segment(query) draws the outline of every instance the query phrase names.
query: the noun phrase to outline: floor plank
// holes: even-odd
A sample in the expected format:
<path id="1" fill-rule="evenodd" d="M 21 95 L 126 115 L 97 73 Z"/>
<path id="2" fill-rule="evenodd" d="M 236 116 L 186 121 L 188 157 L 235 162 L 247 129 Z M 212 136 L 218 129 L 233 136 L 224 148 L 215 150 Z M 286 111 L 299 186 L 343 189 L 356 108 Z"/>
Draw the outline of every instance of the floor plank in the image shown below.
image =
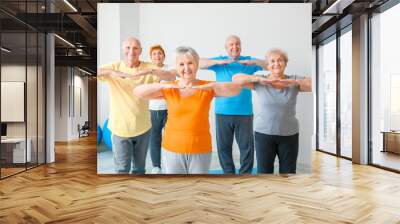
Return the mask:
<path id="1" fill-rule="evenodd" d="M 65 144 L 56 144 L 56 163 L 39 167 L 0 181 L 0 223 L 400 223 L 400 175 L 369 166 L 353 165 L 350 161 L 336 158 L 319 152 L 313 153 L 313 172 L 309 175 L 296 175 L 287 177 L 271 175 L 231 177 L 202 176 L 186 177 L 122 176 L 96 175 L 96 138 L 90 137 Z"/>

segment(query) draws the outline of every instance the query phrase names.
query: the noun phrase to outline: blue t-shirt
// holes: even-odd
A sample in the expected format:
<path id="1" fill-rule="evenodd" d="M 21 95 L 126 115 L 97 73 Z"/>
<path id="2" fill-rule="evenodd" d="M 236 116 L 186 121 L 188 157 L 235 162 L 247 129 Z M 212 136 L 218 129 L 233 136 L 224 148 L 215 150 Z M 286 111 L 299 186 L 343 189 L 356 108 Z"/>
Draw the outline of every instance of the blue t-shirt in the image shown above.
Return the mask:
<path id="1" fill-rule="evenodd" d="M 253 115 L 252 99 L 251 90 L 244 87 L 240 94 L 232 97 L 216 97 L 215 102 L 215 113 L 223 115 Z M 208 67 L 208 70 L 213 70 L 216 74 L 216 82 L 232 82 L 232 76 L 238 73 L 242 73 L 246 74 L 251 75 L 258 71 L 263 70 L 263 68 L 257 65 L 243 65 L 237 62 L 234 62 L 230 64 L 220 65 L 215 65 Z M 228 56 L 220 56 L 209 59 L 216 60 L 228 60 L 232 59 Z M 254 60 L 256 59 L 249 56 L 239 56 L 238 60 Z"/>

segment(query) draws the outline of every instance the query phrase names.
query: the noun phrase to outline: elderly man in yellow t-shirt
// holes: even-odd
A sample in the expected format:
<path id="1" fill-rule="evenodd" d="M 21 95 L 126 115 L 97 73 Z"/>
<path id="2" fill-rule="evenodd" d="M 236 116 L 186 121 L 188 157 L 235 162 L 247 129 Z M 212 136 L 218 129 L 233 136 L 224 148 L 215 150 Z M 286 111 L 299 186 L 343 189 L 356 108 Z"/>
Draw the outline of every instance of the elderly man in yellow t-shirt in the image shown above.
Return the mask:
<path id="1" fill-rule="evenodd" d="M 133 37 L 128 37 L 122 44 L 124 56 L 124 60 L 107 65 L 101 66 L 98 71 L 98 80 L 108 83 L 110 94 L 110 107 L 109 128 L 113 134 L 112 139 L 113 154 L 116 173 L 128 173 L 131 171 L 135 174 L 145 174 L 145 164 L 149 140 L 149 131 L 151 127 L 150 116 L 148 109 L 148 101 L 139 99 L 132 94 L 134 88 L 141 84 L 158 82 L 161 80 L 171 80 L 175 79 L 175 75 L 174 71 L 166 71 L 156 70 L 156 67 L 150 63 L 138 60 L 142 50 L 140 41 Z"/>

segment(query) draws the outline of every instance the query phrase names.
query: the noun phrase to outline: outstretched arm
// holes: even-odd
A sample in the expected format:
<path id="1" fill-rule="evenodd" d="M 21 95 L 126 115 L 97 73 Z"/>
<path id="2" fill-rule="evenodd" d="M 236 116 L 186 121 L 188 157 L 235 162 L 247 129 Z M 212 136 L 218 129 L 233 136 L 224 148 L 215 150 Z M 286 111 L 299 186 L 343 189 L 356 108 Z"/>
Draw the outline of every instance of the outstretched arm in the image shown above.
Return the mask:
<path id="1" fill-rule="evenodd" d="M 244 65 L 257 65 L 261 67 L 265 70 L 268 70 L 267 66 L 267 62 L 266 62 L 263 60 L 257 59 L 253 59 L 255 60 L 239 60 L 238 62 Z"/>
<path id="2" fill-rule="evenodd" d="M 169 70 L 153 69 L 152 74 L 156 75 L 162 80 L 171 81 L 175 80 L 177 75 L 177 71 L 175 69 Z"/>
<path id="3" fill-rule="evenodd" d="M 113 71 L 115 70 L 112 69 L 100 68 L 99 67 L 97 71 L 97 75 L 98 77 L 107 76 L 111 76 Z"/>
<path id="4" fill-rule="evenodd" d="M 159 99 L 164 98 L 162 91 L 162 89 L 167 88 L 176 88 L 178 87 L 174 84 L 162 83 L 154 83 L 150 84 L 145 84 L 138 86 L 135 89 L 134 87 L 133 93 L 136 97 L 149 100 L 150 99 Z"/>
<path id="5" fill-rule="evenodd" d="M 233 81 L 241 84 L 244 85 L 249 88 L 254 89 L 254 83 L 259 83 L 263 85 L 269 85 L 273 87 L 278 89 L 282 89 L 288 87 L 292 85 L 298 85 L 298 81 L 300 81 L 300 80 L 280 79 L 269 79 L 269 78 L 252 75 L 241 74 L 237 74 L 233 76 Z"/>
<path id="6" fill-rule="evenodd" d="M 298 82 L 300 91 L 305 92 L 311 92 L 312 90 L 312 83 L 311 78 L 308 77 L 304 79 L 297 80 Z"/>
<path id="7" fill-rule="evenodd" d="M 114 76 L 112 77 L 128 78 L 133 77 L 135 76 L 127 73 L 126 73 L 115 70 L 108 68 L 99 68 L 97 72 L 97 76 L 102 77 L 109 77 Z"/>
<path id="8" fill-rule="evenodd" d="M 110 76 L 124 78 L 137 78 L 144 75 L 153 74 L 157 76 L 162 80 L 170 81 L 175 80 L 177 72 L 173 69 L 171 70 L 151 69 L 146 69 L 142 71 L 135 73 L 131 74 L 122 72 L 107 68 L 99 68 L 98 71 L 98 76 L 102 77 Z"/>
<path id="9" fill-rule="evenodd" d="M 211 59 L 201 58 L 199 62 L 199 68 L 202 69 L 206 69 L 214 65 L 218 65 L 229 64 L 235 61 L 233 60 L 215 60 Z"/>
<path id="10" fill-rule="evenodd" d="M 239 73 L 237 74 L 236 74 L 232 77 L 232 81 L 236 83 L 238 83 L 244 86 L 249 88 L 254 89 L 254 83 L 259 82 L 264 79 L 267 79 L 257 76 L 253 75 L 250 75 Z"/>
<path id="11" fill-rule="evenodd" d="M 216 96 L 227 97 L 234 96 L 240 94 L 240 93 L 242 89 L 242 85 L 237 83 L 229 82 L 225 82 L 227 83 L 215 83 L 214 91 Z"/>
<path id="12" fill-rule="evenodd" d="M 194 89 L 212 89 L 216 95 L 214 96 L 227 97 L 238 95 L 241 91 L 242 89 L 242 85 L 240 83 L 228 82 L 214 82 L 203 85 L 191 87 Z"/>
<path id="13" fill-rule="evenodd" d="M 298 85 L 301 92 L 310 92 L 312 91 L 312 87 L 311 80 L 308 76 L 307 78 L 301 79 L 281 79 L 271 80 L 266 83 L 260 82 L 262 84 L 269 84 L 275 88 L 282 89 L 280 88 L 285 88 L 294 85 Z"/>
<path id="14" fill-rule="evenodd" d="M 132 75 L 132 77 L 138 77 L 140 76 L 152 74 L 157 76 L 162 80 L 170 81 L 175 80 L 176 76 L 177 73 L 175 69 L 170 70 L 154 69 L 146 69 L 144 70 L 139 72 Z"/>

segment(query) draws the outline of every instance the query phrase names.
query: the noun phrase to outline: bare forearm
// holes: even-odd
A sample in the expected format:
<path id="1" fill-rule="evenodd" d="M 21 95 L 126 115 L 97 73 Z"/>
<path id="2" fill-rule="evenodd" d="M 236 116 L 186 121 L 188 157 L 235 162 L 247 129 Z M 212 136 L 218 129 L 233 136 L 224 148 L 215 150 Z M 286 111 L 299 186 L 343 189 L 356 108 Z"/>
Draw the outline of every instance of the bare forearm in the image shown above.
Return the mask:
<path id="1" fill-rule="evenodd" d="M 232 79 L 233 82 L 238 83 L 242 85 L 250 83 L 254 83 L 259 81 L 260 77 L 252 75 L 241 74 L 237 74 L 233 76 Z"/>
<path id="2" fill-rule="evenodd" d="M 212 66 L 218 64 L 218 60 L 214 60 L 210 59 L 201 58 L 199 62 L 199 68 L 202 69 L 207 69 L 207 68 Z"/>
<path id="3" fill-rule="evenodd" d="M 162 80 L 171 81 L 176 79 L 176 74 L 177 74 L 176 70 L 158 70 L 154 73 Z"/>
<path id="4" fill-rule="evenodd" d="M 97 76 L 111 76 L 114 71 L 113 69 L 99 68 L 97 72 Z"/>
<path id="5" fill-rule="evenodd" d="M 110 76 L 124 78 L 131 78 L 135 77 L 134 75 L 130 74 L 115 70 L 107 68 L 101 68 L 99 69 L 98 70 L 98 76 L 104 76 L 102 77 Z"/>
<path id="6" fill-rule="evenodd" d="M 133 91 L 133 93 L 136 97 L 144 99 L 152 99 L 159 98 L 163 95 L 161 91 L 163 87 L 163 84 L 161 83 L 155 83 L 151 84 L 144 84 L 136 87 Z"/>
<path id="7" fill-rule="evenodd" d="M 216 96 L 222 96 L 226 97 L 238 95 L 241 91 L 242 89 L 242 85 L 239 83 L 230 82 L 228 83 L 215 83 L 213 87 Z"/>
<path id="8" fill-rule="evenodd" d="M 264 60 L 256 59 L 254 60 L 253 60 L 255 64 L 261 67 L 265 70 L 268 70 L 267 65 L 267 64 Z"/>
<path id="9" fill-rule="evenodd" d="M 300 91 L 307 92 L 311 92 L 312 90 L 312 83 L 310 78 L 305 78 L 307 79 L 298 80 L 299 87 Z"/>

